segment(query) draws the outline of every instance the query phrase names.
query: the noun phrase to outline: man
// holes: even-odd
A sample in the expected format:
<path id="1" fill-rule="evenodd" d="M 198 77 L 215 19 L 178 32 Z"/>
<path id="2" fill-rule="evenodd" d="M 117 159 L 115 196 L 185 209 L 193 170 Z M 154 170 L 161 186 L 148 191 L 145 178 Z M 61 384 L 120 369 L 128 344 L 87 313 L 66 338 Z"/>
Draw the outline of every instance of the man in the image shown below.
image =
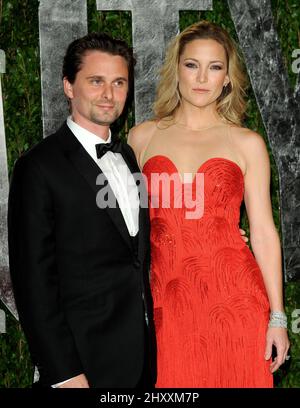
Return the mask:
<path id="1" fill-rule="evenodd" d="M 150 343 L 152 319 L 148 277 L 149 263 L 149 223 L 147 209 L 133 203 L 139 203 L 138 191 L 132 175 L 139 172 L 133 151 L 110 134 L 110 127 L 122 113 L 132 86 L 134 60 L 131 51 L 123 41 L 115 40 L 104 34 L 92 33 L 71 43 L 64 58 L 63 73 L 64 91 L 69 100 L 72 114 L 57 132 L 43 140 L 18 160 L 14 170 L 10 190 L 8 219 L 10 268 L 16 303 L 21 323 L 27 338 L 32 358 L 40 373 L 40 385 L 48 387 L 77 388 L 100 387 L 147 387 L 155 382 L 154 374 L 150 375 Z M 102 188 L 106 188 L 118 204 L 114 207 L 103 208 L 97 197 Z M 106 185 L 96 185 L 98 174 L 106 181 Z"/>

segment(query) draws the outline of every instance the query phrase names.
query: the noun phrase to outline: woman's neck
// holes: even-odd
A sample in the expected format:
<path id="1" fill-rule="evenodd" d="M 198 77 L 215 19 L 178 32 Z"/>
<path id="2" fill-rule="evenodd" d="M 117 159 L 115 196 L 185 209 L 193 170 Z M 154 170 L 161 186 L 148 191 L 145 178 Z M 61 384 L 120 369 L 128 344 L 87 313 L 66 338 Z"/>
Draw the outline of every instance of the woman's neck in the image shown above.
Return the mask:
<path id="1" fill-rule="evenodd" d="M 209 106 L 198 108 L 200 107 L 189 106 L 188 108 L 184 106 L 180 106 L 176 112 L 174 118 L 174 122 L 179 125 L 181 125 L 192 130 L 199 130 L 216 125 L 220 124 L 224 122 L 217 112 L 216 109 Z"/>

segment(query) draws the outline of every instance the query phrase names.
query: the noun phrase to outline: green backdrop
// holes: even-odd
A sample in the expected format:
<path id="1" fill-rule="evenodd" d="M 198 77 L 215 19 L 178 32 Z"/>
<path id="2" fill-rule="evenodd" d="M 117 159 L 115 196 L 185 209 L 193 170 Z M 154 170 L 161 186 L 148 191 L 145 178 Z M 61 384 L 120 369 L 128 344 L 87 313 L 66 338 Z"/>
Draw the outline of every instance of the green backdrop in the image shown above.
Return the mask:
<path id="1" fill-rule="evenodd" d="M 42 138 L 41 105 L 38 26 L 38 0 L 0 0 L 0 49 L 5 50 L 7 62 L 6 71 L 2 78 L 6 137 L 7 141 L 9 172 L 10 174 L 17 158 Z M 7 334 L 0 334 L 0 387 L 30 387 L 33 374 L 33 368 L 31 363 L 25 338 L 18 322 L 14 319 L 0 302 L 0 309 L 4 309 L 7 313 Z M 297 76 L 291 71 L 293 49 L 300 48 L 300 32 L 299 28 L 300 14 L 299 0 L 272 0 L 273 13 L 291 85 L 295 86 Z M 292 358 L 275 373 L 275 383 L 277 387 L 300 387 L 300 334 L 292 331 L 291 313 L 296 309 L 300 309 L 300 282 L 290 283 L 285 284 L 285 298 L 286 310 L 289 321 L 289 336 L 292 344 L 291 353 Z M 96 12 L 96 0 L 87 0 L 89 31 L 105 31 L 114 36 L 122 38 L 131 43 L 131 12 Z M 180 25 L 181 29 L 198 20 L 205 19 L 216 22 L 226 28 L 237 39 L 232 20 L 228 9 L 226 0 L 214 0 L 214 10 L 207 12 L 181 12 L 180 19 Z M 248 93 L 249 98 L 246 125 L 266 137 L 259 111 L 256 104 L 253 92 L 249 88 Z M 270 151 L 272 170 L 272 200 L 275 222 L 280 233 L 280 216 L 278 200 L 278 174 Z M 124 138 L 134 121 L 134 116 L 132 110 L 122 133 Z M 242 225 L 248 232 L 248 225 L 245 213 L 242 215 Z"/>

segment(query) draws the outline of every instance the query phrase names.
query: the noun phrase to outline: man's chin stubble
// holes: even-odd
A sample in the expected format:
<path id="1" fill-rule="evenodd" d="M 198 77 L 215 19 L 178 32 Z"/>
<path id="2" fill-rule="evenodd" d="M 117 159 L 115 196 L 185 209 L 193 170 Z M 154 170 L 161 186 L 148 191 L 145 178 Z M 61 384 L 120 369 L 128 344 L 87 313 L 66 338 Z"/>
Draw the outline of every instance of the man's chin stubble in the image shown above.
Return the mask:
<path id="1" fill-rule="evenodd" d="M 117 114 L 111 118 L 107 118 L 91 117 L 91 121 L 96 124 L 98 125 L 105 126 L 109 126 L 118 119 L 119 115 Z"/>

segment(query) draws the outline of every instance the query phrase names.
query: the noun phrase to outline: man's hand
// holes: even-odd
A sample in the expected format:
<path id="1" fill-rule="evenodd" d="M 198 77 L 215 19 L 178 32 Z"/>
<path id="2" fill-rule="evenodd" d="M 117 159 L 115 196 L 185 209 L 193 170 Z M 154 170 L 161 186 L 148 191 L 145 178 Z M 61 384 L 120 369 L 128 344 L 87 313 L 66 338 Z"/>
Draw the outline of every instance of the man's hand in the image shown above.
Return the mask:
<path id="1" fill-rule="evenodd" d="M 87 380 L 85 375 L 83 374 L 77 375 L 79 376 L 74 377 L 58 387 L 59 388 L 90 388 Z"/>
<path id="2" fill-rule="evenodd" d="M 245 235 L 246 233 L 243 229 L 239 229 L 241 235 L 243 240 L 247 243 L 249 240 L 247 236 Z"/>

